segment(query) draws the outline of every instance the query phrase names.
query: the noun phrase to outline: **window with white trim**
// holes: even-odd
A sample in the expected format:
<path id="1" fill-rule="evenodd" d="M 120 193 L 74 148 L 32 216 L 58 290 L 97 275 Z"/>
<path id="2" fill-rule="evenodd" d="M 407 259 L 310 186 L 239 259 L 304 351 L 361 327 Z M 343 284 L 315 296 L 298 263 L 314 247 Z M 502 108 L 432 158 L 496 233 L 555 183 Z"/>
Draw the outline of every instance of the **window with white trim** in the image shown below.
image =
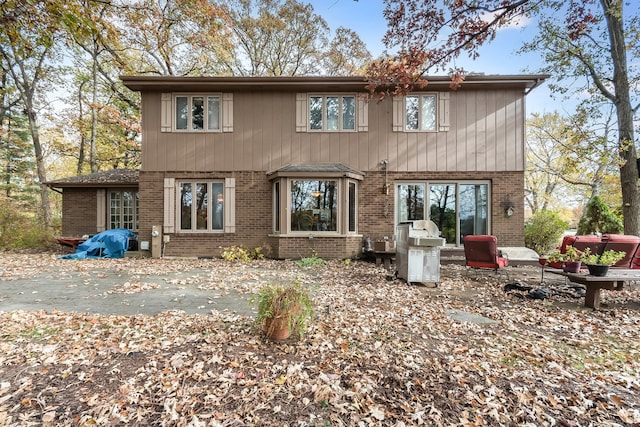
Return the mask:
<path id="1" fill-rule="evenodd" d="M 309 129 L 313 131 L 355 131 L 356 115 L 356 99 L 354 95 L 309 95 Z"/>
<path id="2" fill-rule="evenodd" d="M 139 222 L 138 211 L 139 200 L 137 191 L 129 190 L 109 190 L 109 229 L 124 228 L 134 231 L 137 231 Z"/>
<path id="3" fill-rule="evenodd" d="M 347 219 L 348 223 L 347 226 L 347 231 L 354 234 L 357 230 L 357 187 L 355 181 L 348 181 L 347 186 L 348 186 L 347 203 L 348 216 Z"/>
<path id="4" fill-rule="evenodd" d="M 179 213 L 178 226 L 178 231 L 183 232 L 203 232 L 224 231 L 224 181 L 178 181 L 178 194 L 179 200 L 178 209 Z"/>
<path id="5" fill-rule="evenodd" d="M 405 97 L 405 130 L 412 131 L 436 131 L 436 94 L 428 94 L 426 95 L 409 95 Z"/>
<path id="6" fill-rule="evenodd" d="M 392 104 L 393 111 L 392 116 L 393 123 L 392 128 L 393 132 L 444 132 L 450 130 L 449 115 L 450 92 L 436 92 L 434 93 L 414 93 L 404 96 L 393 97 Z"/>
<path id="7" fill-rule="evenodd" d="M 342 177 L 312 177 L 308 178 L 282 178 L 275 181 L 273 185 L 274 232 L 280 234 L 295 233 L 314 234 L 337 234 L 344 235 L 357 233 L 358 198 L 357 181 Z"/>
<path id="8" fill-rule="evenodd" d="M 280 232 L 281 216 L 281 208 L 280 210 L 281 202 L 281 183 L 278 181 L 273 184 L 273 197 L 274 217 L 274 221 L 273 226 L 274 232 Z"/>
<path id="9" fill-rule="evenodd" d="M 221 106 L 222 100 L 221 95 L 217 94 L 187 94 L 174 95 L 174 122 L 176 131 L 201 131 L 216 132 L 221 130 Z"/>
<path id="10" fill-rule="evenodd" d="M 405 182 L 396 184 L 396 223 L 418 220 L 429 219 L 435 223 L 448 244 L 461 245 L 464 236 L 472 234 L 489 234 L 490 230 L 489 217 L 489 183 L 485 181 L 465 181 L 461 182 Z"/>
<path id="11" fill-rule="evenodd" d="M 290 185 L 291 190 L 290 219 L 290 229 L 292 232 L 301 231 L 317 231 L 321 232 L 325 231 L 336 232 L 338 225 L 338 189 L 336 180 L 312 180 L 292 179 Z"/>
<path id="12" fill-rule="evenodd" d="M 353 94 L 317 94 L 297 93 L 296 98 L 296 132 L 368 132 L 368 101 L 366 97 Z"/>

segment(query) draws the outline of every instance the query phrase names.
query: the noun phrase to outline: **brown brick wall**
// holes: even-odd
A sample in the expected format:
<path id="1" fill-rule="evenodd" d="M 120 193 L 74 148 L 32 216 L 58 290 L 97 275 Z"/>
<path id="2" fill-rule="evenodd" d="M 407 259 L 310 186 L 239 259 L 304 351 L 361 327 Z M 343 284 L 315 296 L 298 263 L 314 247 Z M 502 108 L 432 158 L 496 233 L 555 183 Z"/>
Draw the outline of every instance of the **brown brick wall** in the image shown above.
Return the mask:
<path id="1" fill-rule="evenodd" d="M 91 235 L 96 234 L 97 214 L 97 190 L 94 188 L 89 189 L 79 188 L 66 188 L 63 190 L 62 207 L 62 235 L 66 237 L 80 237 L 86 234 Z"/>
<path id="2" fill-rule="evenodd" d="M 468 172 L 462 173 L 440 172 L 391 172 L 387 173 L 388 195 L 384 193 L 385 175 L 381 172 L 367 172 L 365 180 L 359 187 L 359 232 L 365 236 L 370 236 L 374 241 L 385 236 L 392 237 L 394 232 L 395 198 L 395 181 L 409 181 L 413 180 L 426 181 L 447 180 L 451 182 L 467 180 L 490 180 L 491 208 L 491 233 L 497 236 L 500 246 L 524 246 L 524 172 Z M 514 207 L 514 215 L 509 218 L 505 217 L 504 210 L 510 205 Z"/>
<path id="3" fill-rule="evenodd" d="M 278 258 L 285 258 L 294 259 L 312 256 L 314 254 L 322 258 L 328 259 L 343 258 L 357 258 L 361 252 L 362 240 L 361 236 L 337 237 L 321 237 L 315 236 L 311 239 L 307 236 L 303 237 L 284 237 L 272 239 L 272 246 L 274 249 L 274 256 Z"/>
<path id="4" fill-rule="evenodd" d="M 492 234 L 496 235 L 499 246 L 524 246 L 524 172 L 510 172 L 500 174 L 496 173 L 497 177 L 492 180 Z M 506 218 L 505 209 L 511 205 L 513 208 L 513 216 Z"/>
<path id="5" fill-rule="evenodd" d="M 356 256 L 361 252 L 362 236 L 371 236 L 373 241 L 387 235 L 390 239 L 394 235 L 395 180 L 447 180 L 452 182 L 463 180 L 489 180 L 491 184 L 492 233 L 497 236 L 500 246 L 524 246 L 523 211 L 523 200 L 524 172 L 485 172 L 449 173 L 445 172 L 411 173 L 389 172 L 387 176 L 388 194 L 384 192 L 385 176 L 382 171 L 367 172 L 365 179 L 359 184 L 358 213 L 358 230 L 360 235 L 345 238 L 337 237 L 272 237 L 272 202 L 271 185 L 264 172 L 234 172 L 198 173 L 190 172 L 170 174 L 140 171 L 140 240 L 151 240 L 151 226 L 163 224 L 163 178 L 168 177 L 179 179 L 221 179 L 231 177 L 236 178 L 236 233 L 196 234 L 173 234 L 165 249 L 165 256 L 218 256 L 224 247 L 238 245 L 249 247 L 271 247 L 271 256 L 279 258 L 298 258 L 311 255 L 313 251 L 323 258 L 346 258 Z M 514 206 L 514 216 L 505 218 L 504 209 L 509 205 Z"/>
<path id="6" fill-rule="evenodd" d="M 271 241 L 268 235 L 272 232 L 272 207 L 271 185 L 264 172 L 217 172 L 213 173 L 191 172 L 166 174 L 158 172 L 146 172 L 140 171 L 140 221 L 139 240 L 151 241 L 151 229 L 153 225 L 163 226 L 163 206 L 164 178 L 189 179 L 221 179 L 234 177 L 236 181 L 236 233 L 173 233 L 170 241 L 165 247 L 165 256 L 219 256 L 224 247 L 239 245 L 251 248 L 269 246 Z"/>

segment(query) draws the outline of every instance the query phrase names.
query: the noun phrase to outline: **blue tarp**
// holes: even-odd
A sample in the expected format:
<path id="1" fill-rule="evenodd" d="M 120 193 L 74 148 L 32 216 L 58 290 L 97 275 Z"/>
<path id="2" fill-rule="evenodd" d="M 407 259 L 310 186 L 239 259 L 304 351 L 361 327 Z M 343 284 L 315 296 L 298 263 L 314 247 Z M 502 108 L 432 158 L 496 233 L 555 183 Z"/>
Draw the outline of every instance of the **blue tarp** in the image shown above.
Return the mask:
<path id="1" fill-rule="evenodd" d="M 58 258 L 69 259 L 102 258 L 124 258 L 124 251 L 127 251 L 130 239 L 136 238 L 136 234 L 130 230 L 121 228 L 104 231 L 93 236 L 78 246 L 75 253 L 62 256 Z"/>

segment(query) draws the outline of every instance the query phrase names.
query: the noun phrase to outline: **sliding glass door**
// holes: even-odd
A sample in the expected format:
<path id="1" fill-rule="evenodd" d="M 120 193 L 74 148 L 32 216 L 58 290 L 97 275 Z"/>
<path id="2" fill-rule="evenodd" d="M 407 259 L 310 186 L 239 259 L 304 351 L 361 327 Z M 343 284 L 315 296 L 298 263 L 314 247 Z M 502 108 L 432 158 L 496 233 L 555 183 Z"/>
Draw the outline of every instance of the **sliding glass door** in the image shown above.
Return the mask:
<path id="1" fill-rule="evenodd" d="M 464 236 L 470 234 L 489 234 L 489 182 L 424 182 L 405 182 L 396 184 L 396 223 L 400 223 L 414 220 L 429 219 L 435 223 L 448 244 L 455 245 L 461 245 Z"/>

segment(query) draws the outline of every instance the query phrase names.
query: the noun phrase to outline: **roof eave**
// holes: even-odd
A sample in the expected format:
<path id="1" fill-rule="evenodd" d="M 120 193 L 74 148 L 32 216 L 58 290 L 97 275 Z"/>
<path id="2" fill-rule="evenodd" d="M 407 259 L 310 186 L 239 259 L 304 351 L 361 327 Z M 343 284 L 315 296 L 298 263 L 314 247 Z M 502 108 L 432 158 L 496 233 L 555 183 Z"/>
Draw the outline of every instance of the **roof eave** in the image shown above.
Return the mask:
<path id="1" fill-rule="evenodd" d="M 163 76 L 121 76 L 122 83 L 130 89 L 136 91 L 192 91 L 213 90 L 246 91 L 341 91 L 367 92 L 366 86 L 368 82 L 364 76 L 338 77 L 192 77 Z M 473 74 L 466 77 L 460 88 L 477 88 L 498 86 L 505 87 L 520 87 L 524 89 L 532 89 L 548 78 L 547 74 L 521 75 L 493 75 Z M 447 91 L 451 82 L 449 76 L 433 76 L 426 78 L 428 84 L 424 90 L 438 89 Z"/>
<path id="2" fill-rule="evenodd" d="M 317 171 L 305 172 L 283 171 L 277 171 L 267 174 L 269 180 L 273 180 L 279 178 L 303 178 L 307 179 L 314 178 L 348 178 L 360 181 L 364 180 L 364 174 L 361 175 L 356 173 L 350 172 L 323 172 Z"/>
<path id="3" fill-rule="evenodd" d="M 101 183 L 97 182 L 91 183 L 67 182 L 61 182 L 51 181 L 44 184 L 50 188 L 138 188 L 140 184 L 127 182 L 128 183 L 116 183 L 112 182 L 106 183 Z"/>

